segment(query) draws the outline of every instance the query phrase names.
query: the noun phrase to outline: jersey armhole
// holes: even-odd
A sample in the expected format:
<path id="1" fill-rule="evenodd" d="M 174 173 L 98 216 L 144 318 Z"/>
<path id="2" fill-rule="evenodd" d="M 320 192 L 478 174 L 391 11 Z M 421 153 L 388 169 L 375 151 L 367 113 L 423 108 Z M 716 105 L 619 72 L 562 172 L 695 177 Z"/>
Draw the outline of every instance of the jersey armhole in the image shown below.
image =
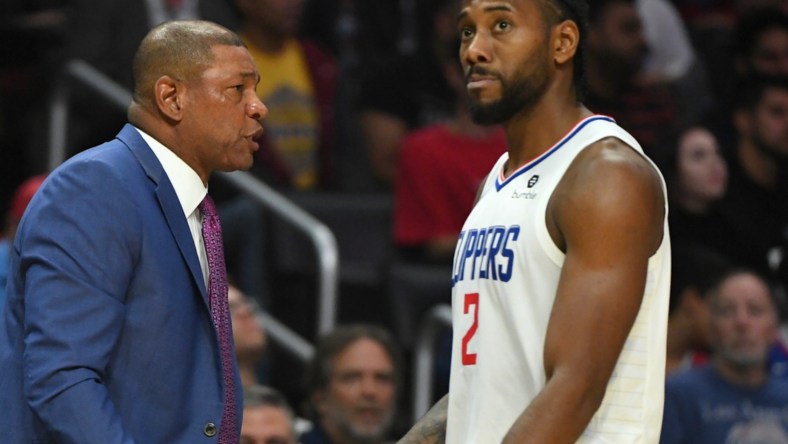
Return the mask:
<path id="1" fill-rule="evenodd" d="M 550 197 L 539 202 L 537 210 L 534 217 L 538 220 L 534 220 L 534 225 L 535 235 L 539 244 L 544 252 L 553 263 L 560 267 L 564 264 L 565 255 L 555 243 L 550 234 L 546 223 L 547 211 L 547 207 L 552 197 L 552 193 Z"/>

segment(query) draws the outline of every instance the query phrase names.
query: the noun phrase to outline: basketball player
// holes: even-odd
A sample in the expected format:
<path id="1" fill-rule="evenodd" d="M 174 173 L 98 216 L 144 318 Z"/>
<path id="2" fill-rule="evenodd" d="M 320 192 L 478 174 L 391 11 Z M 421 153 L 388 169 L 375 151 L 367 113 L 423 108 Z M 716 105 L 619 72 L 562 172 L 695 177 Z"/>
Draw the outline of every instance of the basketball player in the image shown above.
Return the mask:
<path id="1" fill-rule="evenodd" d="M 463 0 L 457 22 L 461 39 L 460 54 L 474 117 L 479 122 L 504 124 L 507 134 L 508 150 L 493 167 L 460 234 L 453 265 L 453 352 L 449 392 L 400 442 L 497 443 L 657 443 L 662 417 L 670 257 L 664 182 L 655 166 L 643 155 L 637 141 L 607 117 L 593 114 L 580 103 L 587 3 L 583 0 Z"/>

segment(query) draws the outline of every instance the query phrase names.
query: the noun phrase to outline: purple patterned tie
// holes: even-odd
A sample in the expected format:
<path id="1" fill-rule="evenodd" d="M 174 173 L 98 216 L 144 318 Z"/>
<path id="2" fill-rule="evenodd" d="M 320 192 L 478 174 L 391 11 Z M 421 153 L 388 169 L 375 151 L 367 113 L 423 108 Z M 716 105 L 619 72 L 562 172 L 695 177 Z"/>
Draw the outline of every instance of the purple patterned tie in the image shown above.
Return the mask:
<path id="1" fill-rule="evenodd" d="M 233 365 L 232 335 L 228 303 L 228 289 L 220 222 L 211 196 L 207 195 L 198 207 L 203 215 L 202 233 L 206 251 L 209 270 L 209 302 L 211 315 L 219 341 L 224 387 L 224 406 L 218 440 L 218 444 L 237 444 L 239 439 L 237 433 L 237 419 Z"/>

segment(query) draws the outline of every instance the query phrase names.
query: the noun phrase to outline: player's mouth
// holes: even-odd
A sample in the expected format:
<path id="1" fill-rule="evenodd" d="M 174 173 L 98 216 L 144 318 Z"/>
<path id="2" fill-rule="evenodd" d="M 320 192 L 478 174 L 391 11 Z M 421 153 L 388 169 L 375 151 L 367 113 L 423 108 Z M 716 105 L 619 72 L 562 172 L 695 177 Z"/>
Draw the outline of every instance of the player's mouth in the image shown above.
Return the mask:
<path id="1" fill-rule="evenodd" d="M 493 77 L 487 76 L 471 76 L 467 82 L 466 87 L 469 91 L 471 90 L 483 88 L 497 81 L 497 79 Z"/>
<path id="2" fill-rule="evenodd" d="M 484 68 L 477 65 L 469 68 L 466 72 L 465 78 L 466 82 L 466 87 L 469 91 L 485 87 L 495 82 L 498 82 L 498 77 Z"/>

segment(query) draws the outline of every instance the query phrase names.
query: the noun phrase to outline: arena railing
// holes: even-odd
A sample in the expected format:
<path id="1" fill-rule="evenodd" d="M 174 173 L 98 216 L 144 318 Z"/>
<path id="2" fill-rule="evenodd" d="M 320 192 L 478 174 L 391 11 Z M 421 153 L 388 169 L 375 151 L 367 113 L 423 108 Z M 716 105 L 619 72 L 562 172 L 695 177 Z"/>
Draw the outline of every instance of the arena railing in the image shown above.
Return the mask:
<path id="1" fill-rule="evenodd" d="M 222 178 L 292 225 L 310 240 L 315 249 L 318 264 L 317 269 L 318 303 L 317 330 L 318 334 L 327 332 L 333 328 L 337 319 L 339 259 L 336 238 L 327 226 L 248 172 L 238 171 L 230 173 L 217 172 Z M 63 72 L 57 83 L 50 99 L 49 112 L 48 167 L 52 170 L 66 160 L 67 154 L 66 145 L 71 94 L 75 81 L 93 90 L 109 103 L 121 110 L 125 110 L 131 102 L 132 96 L 130 92 L 87 63 L 81 60 L 71 60 L 64 65 Z M 307 350 L 302 343 L 291 339 L 297 336 L 288 329 L 286 333 L 279 334 L 272 331 L 272 338 L 284 341 L 283 346 L 288 347 L 292 346 L 297 356 L 304 356 Z M 281 328 L 276 332 L 284 332 L 284 325 L 277 323 Z"/>
<path id="2" fill-rule="evenodd" d="M 265 329 L 266 335 L 270 337 L 278 344 L 282 346 L 284 350 L 294 357 L 300 362 L 306 365 L 311 360 L 314 353 L 314 346 L 277 319 L 273 316 L 260 308 L 253 300 L 249 301 L 252 305 L 256 321 Z"/>
<path id="3" fill-rule="evenodd" d="M 440 304 L 432 307 L 425 315 L 415 342 L 413 373 L 414 381 L 412 395 L 412 413 L 414 423 L 426 413 L 433 403 L 433 379 L 437 340 L 438 335 L 445 329 L 451 327 L 451 307 L 447 304 Z"/>

